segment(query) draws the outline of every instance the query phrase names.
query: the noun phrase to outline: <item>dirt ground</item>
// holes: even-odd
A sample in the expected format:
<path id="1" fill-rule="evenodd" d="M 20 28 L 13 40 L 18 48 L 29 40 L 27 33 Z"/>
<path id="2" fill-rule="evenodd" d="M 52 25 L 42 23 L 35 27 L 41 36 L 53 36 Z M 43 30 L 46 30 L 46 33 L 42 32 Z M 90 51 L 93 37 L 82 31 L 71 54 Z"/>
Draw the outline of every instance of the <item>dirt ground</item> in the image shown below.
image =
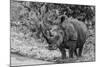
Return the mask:
<path id="1" fill-rule="evenodd" d="M 49 62 L 36 59 L 34 59 L 30 58 L 17 55 L 13 54 L 11 54 L 11 66 L 16 66 L 29 65 L 34 65 L 39 64 L 37 65 L 44 64 L 53 64 L 53 62 Z"/>

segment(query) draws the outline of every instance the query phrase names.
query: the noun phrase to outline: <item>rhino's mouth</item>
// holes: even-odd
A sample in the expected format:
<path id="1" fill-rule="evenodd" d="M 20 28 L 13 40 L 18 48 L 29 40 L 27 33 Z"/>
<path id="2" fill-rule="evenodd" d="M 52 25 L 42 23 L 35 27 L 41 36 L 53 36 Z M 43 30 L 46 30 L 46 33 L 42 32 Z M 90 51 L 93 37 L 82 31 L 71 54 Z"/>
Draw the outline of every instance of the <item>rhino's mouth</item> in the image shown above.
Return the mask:
<path id="1" fill-rule="evenodd" d="M 51 50 L 56 50 L 57 49 L 56 42 L 52 37 L 50 40 L 49 38 L 48 45 L 48 49 Z"/>
<path id="2" fill-rule="evenodd" d="M 52 44 L 54 46 L 49 45 L 48 48 L 50 50 L 56 50 L 58 48 Z"/>

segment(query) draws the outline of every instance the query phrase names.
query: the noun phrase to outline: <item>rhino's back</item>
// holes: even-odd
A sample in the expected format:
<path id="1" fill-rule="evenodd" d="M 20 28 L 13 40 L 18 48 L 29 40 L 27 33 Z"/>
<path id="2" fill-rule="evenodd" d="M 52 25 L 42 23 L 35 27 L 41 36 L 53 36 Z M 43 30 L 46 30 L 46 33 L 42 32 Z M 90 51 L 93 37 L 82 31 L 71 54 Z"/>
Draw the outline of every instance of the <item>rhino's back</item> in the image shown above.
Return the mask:
<path id="1" fill-rule="evenodd" d="M 77 20 L 78 19 L 72 19 L 68 18 L 70 19 L 65 20 L 63 26 L 64 24 L 66 28 L 69 28 L 73 33 L 72 32 L 73 36 L 75 33 L 75 36 L 77 36 L 77 39 L 80 41 L 85 41 L 87 37 L 87 29 L 86 25 L 82 22 Z M 68 27 L 69 26 L 71 26 L 68 24 L 74 25 L 72 26 L 73 29 L 70 28 L 72 27 Z M 75 31 L 76 33 L 77 31 L 77 35 L 76 35 Z M 68 31 L 67 33 L 69 33 Z"/>

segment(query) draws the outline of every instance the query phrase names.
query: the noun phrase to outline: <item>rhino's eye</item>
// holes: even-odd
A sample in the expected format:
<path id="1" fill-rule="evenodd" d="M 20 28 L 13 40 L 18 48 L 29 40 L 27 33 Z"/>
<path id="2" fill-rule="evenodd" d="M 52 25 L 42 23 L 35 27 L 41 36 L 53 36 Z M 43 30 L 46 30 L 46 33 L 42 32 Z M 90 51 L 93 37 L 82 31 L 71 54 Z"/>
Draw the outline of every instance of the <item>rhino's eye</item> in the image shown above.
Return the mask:
<path id="1" fill-rule="evenodd" d="M 50 37 L 54 37 L 54 35 L 52 34 L 50 34 Z"/>

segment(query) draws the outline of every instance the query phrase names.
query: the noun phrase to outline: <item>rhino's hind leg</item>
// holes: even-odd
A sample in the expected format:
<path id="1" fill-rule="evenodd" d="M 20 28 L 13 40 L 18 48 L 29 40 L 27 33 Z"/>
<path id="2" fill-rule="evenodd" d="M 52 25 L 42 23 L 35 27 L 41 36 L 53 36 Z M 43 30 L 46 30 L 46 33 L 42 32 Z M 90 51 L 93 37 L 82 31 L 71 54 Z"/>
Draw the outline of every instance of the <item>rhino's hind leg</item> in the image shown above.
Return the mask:
<path id="1" fill-rule="evenodd" d="M 74 51 L 74 53 L 78 58 L 78 53 L 76 48 Z"/>
<path id="2" fill-rule="evenodd" d="M 83 56 L 82 55 L 82 53 L 83 47 L 80 47 L 79 50 L 79 57 Z"/>

